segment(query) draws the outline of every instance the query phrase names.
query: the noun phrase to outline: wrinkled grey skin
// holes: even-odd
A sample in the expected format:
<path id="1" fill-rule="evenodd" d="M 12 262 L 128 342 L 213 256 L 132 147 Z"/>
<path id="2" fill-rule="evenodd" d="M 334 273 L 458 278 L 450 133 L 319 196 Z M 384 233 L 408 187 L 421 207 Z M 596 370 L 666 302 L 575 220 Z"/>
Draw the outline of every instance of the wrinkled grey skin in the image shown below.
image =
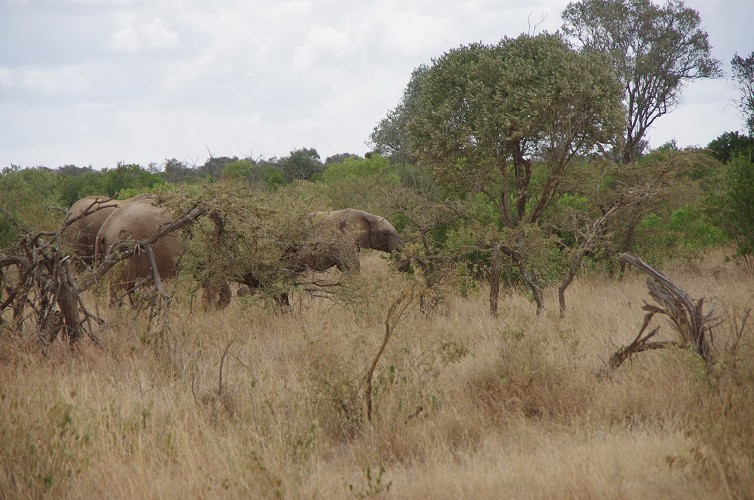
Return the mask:
<path id="1" fill-rule="evenodd" d="M 341 230 L 346 231 L 353 230 L 357 245 L 362 248 L 370 248 L 390 253 L 399 249 L 402 245 L 402 240 L 393 226 L 386 218 L 363 211 L 350 208 L 332 211 L 326 214 L 327 219 L 336 223 Z"/>
<path id="2" fill-rule="evenodd" d="M 110 214 L 101 227 L 97 235 L 95 246 L 96 262 L 100 263 L 115 244 L 130 240 L 140 241 L 147 240 L 162 229 L 164 225 L 174 220 L 173 215 L 163 208 L 153 205 L 154 200 L 143 194 L 128 200 Z M 120 270 L 111 274 L 110 295 L 113 301 L 119 291 L 131 292 L 140 281 L 152 278 L 152 270 L 146 251 L 136 253 L 125 260 Z M 182 250 L 178 232 L 174 231 L 163 236 L 153 246 L 156 268 L 161 279 L 167 279 L 176 275 L 178 271 L 177 265 Z M 227 284 L 216 287 L 203 282 L 204 310 L 224 307 L 231 301 L 231 291 Z"/>
<path id="3" fill-rule="evenodd" d="M 145 195 L 139 195 L 126 200 L 111 200 L 106 196 L 90 196 L 77 201 L 69 209 L 66 215 L 66 221 L 83 214 L 89 211 L 87 215 L 70 225 L 62 234 L 62 240 L 64 244 L 72 249 L 74 253 L 84 264 L 89 266 L 94 263 L 96 239 L 98 232 L 108 217 L 120 206 L 142 198 Z"/>
<path id="4" fill-rule="evenodd" d="M 96 262 L 101 262 L 114 244 L 130 240 L 140 241 L 149 239 L 162 228 L 163 224 L 171 222 L 173 218 L 165 209 L 153 205 L 153 199 L 143 198 L 120 206 L 110 214 L 101 227 L 97 235 L 95 246 Z M 130 291 L 140 280 L 152 277 L 152 271 L 146 252 L 138 252 L 125 260 L 121 270 L 111 275 L 111 298 L 119 290 Z M 164 279 L 174 276 L 176 272 L 176 261 L 180 253 L 181 245 L 176 233 L 169 233 L 160 239 L 153 247 L 155 261 L 160 278 Z"/>

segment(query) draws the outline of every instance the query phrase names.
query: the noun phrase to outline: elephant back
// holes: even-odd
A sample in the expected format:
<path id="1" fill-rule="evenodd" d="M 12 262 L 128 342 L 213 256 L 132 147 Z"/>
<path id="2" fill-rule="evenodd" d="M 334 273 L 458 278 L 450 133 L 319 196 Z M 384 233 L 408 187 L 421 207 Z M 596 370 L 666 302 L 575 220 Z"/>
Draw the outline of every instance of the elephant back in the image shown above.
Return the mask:
<path id="1" fill-rule="evenodd" d="M 163 228 L 164 224 L 171 222 L 173 218 L 164 208 L 153 206 L 153 200 L 149 198 L 142 198 L 123 205 L 111 213 L 102 226 L 98 234 L 96 244 L 96 251 L 97 259 L 101 260 L 113 244 L 130 240 L 139 241 L 147 240 Z M 176 268 L 175 264 L 180 251 L 180 242 L 175 232 L 163 236 L 153 247 L 156 262 L 159 275 L 163 278 L 167 278 L 175 274 Z M 146 252 L 138 252 L 129 258 L 124 265 L 120 280 L 123 285 L 131 285 L 138 279 L 151 277 L 151 268 Z"/>
<path id="2" fill-rule="evenodd" d="M 343 232 L 352 232 L 358 246 L 364 248 L 370 248 L 369 239 L 369 221 L 367 216 L 372 214 L 351 208 L 331 211 L 327 214 L 327 218 L 338 226 Z"/>
<path id="3" fill-rule="evenodd" d="M 116 206 L 97 209 L 98 204 L 116 205 L 110 202 L 102 203 L 110 199 L 105 196 L 89 196 L 75 202 L 68 210 L 65 221 L 78 217 L 88 210 L 92 212 L 71 224 L 62 234 L 62 242 L 87 264 L 91 264 L 95 253 L 95 246 L 97 233 L 109 215 L 115 210 Z"/>

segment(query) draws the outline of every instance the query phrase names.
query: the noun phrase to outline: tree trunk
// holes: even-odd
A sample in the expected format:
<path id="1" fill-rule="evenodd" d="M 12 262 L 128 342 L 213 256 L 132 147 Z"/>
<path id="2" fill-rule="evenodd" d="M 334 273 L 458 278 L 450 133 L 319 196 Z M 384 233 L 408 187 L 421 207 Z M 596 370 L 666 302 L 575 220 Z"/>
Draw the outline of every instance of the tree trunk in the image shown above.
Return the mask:
<path id="1" fill-rule="evenodd" d="M 533 274 L 526 268 L 524 260 L 518 252 L 511 248 L 500 245 L 501 251 L 510 257 L 512 261 L 516 264 L 523 278 L 531 289 L 537 309 L 536 315 L 540 315 L 544 309 L 543 298 L 535 275 Z"/>
<path id="2" fill-rule="evenodd" d="M 490 282 L 490 312 L 493 317 L 497 317 L 500 282 L 500 255 L 501 245 L 498 244 L 494 247 L 492 256 Z"/>

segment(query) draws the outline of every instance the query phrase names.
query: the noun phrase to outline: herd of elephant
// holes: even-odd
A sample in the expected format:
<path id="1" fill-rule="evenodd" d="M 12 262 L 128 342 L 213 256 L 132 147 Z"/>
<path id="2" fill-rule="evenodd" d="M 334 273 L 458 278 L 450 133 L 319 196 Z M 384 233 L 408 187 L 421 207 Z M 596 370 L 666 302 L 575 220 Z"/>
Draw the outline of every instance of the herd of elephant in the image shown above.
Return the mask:
<path id="1" fill-rule="evenodd" d="M 90 266 L 99 263 L 120 243 L 128 241 L 146 241 L 175 219 L 169 211 L 155 204 L 155 200 L 148 195 L 139 195 L 126 200 L 113 200 L 104 196 L 90 196 L 73 203 L 66 216 L 66 221 L 78 218 L 68 226 L 63 234 L 63 241 L 83 263 Z M 349 259 L 333 255 L 310 256 L 297 264 L 300 270 L 308 269 L 319 272 L 336 265 L 341 271 L 359 272 L 358 253 L 359 248 L 369 248 L 391 253 L 399 250 L 402 245 L 401 238 L 395 228 L 383 217 L 359 210 L 347 208 L 314 215 L 333 225 L 349 237 Z M 142 281 L 152 277 L 152 267 L 145 252 L 137 252 L 126 259 L 124 264 L 110 280 L 112 298 L 116 290 L 129 292 Z M 153 246 L 154 260 L 160 279 L 172 278 L 177 272 L 177 263 L 182 251 L 181 241 L 174 231 L 162 237 Z M 400 270 L 405 270 L 408 263 L 403 263 Z"/>

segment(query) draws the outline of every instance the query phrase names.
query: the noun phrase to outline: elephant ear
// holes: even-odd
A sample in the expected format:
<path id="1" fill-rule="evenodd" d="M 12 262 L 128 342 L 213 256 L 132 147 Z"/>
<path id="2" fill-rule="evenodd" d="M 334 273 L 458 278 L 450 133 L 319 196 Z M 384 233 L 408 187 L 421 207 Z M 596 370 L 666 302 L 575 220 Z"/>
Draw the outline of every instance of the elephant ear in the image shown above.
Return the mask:
<path id="1" fill-rule="evenodd" d="M 344 221 L 341 225 L 341 229 L 354 232 L 359 247 L 366 248 L 371 248 L 370 243 L 370 234 L 372 227 L 372 225 L 367 213 L 355 210 L 350 210 L 345 214 Z"/>

